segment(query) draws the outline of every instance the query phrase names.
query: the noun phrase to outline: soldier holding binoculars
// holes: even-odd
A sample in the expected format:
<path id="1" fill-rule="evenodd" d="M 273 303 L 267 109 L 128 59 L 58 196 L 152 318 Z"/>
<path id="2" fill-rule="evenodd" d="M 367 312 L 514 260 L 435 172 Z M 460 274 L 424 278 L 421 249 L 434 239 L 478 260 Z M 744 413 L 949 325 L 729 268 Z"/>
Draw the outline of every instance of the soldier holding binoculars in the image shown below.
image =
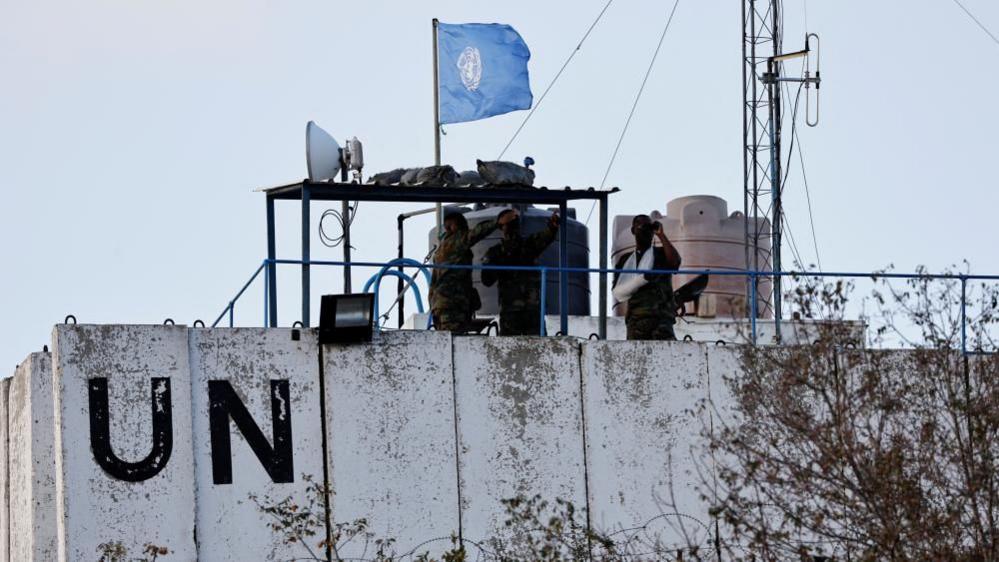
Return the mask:
<path id="1" fill-rule="evenodd" d="M 674 326 L 676 317 L 676 307 L 672 284 L 672 274 L 615 273 L 612 288 L 618 301 L 627 303 L 626 323 L 628 340 L 675 340 Z M 659 222 L 653 222 L 648 215 L 636 215 L 632 222 L 631 231 L 635 238 L 635 251 L 622 256 L 617 262 L 616 269 L 662 270 L 677 270 L 681 264 L 681 256 L 666 236 Z M 653 248 L 653 236 L 661 243 Z"/>

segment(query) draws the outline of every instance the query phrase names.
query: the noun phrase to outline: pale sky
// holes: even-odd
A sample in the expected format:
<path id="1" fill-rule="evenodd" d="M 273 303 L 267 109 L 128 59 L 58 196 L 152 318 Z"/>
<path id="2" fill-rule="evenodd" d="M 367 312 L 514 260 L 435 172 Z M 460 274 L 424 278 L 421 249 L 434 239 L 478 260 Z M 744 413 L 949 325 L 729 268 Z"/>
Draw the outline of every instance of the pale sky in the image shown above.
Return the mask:
<path id="1" fill-rule="evenodd" d="M 509 23 L 519 31 L 533 52 L 530 69 L 536 100 L 606 0 L 534 1 L 319 2 L 94 0 L 89 2 L 0 0 L 0 187 L 3 193 L 0 256 L 5 274 L 0 277 L 3 316 L 0 362 L 8 369 L 49 341 L 51 327 L 72 312 L 84 323 L 211 322 L 265 256 L 264 199 L 252 190 L 305 177 L 304 126 L 311 118 L 340 139 L 355 135 L 365 143 L 366 175 L 396 167 L 431 164 L 433 154 L 430 20 Z M 870 271 L 893 263 L 902 271 L 923 264 L 936 271 L 966 258 L 976 273 L 999 273 L 995 226 L 999 47 L 950 0 L 812 1 L 807 2 L 807 30 L 822 35 L 822 114 L 819 128 L 800 127 L 820 254 L 826 271 Z M 611 215 L 664 210 L 668 199 L 689 194 L 712 194 L 728 199 L 730 211 L 742 209 L 740 2 L 733 0 L 682 0 L 608 184 L 624 190 L 612 198 Z M 533 155 L 541 185 L 598 186 L 672 2 L 616 0 L 507 155 L 515 161 Z M 475 158 L 494 159 L 526 113 L 447 127 L 443 159 L 460 170 L 474 167 Z M 382 261 L 395 255 L 395 216 L 409 206 L 362 204 L 354 230 L 355 259 Z M 796 157 L 784 198 L 790 225 L 805 260 L 814 261 L 803 186 Z M 279 257 L 298 258 L 297 207 L 279 206 Z M 280 277 L 282 325 L 298 319 L 298 271 L 286 266 Z M 785 51 L 801 48 L 806 27 L 802 0 L 786 0 Z M 238 324 L 261 324 L 262 294 L 258 282 L 237 306 Z M 993 32 L 999 29 L 999 4 L 985 0 L 961 0 Z M 429 217 L 409 222 L 407 254 L 423 258 Z M 339 291 L 339 273 L 328 272 L 313 277 L 317 318 L 318 294 Z M 313 259 L 339 259 L 340 251 L 325 248 L 314 238 Z M 316 204 L 314 224 L 325 207 Z"/>

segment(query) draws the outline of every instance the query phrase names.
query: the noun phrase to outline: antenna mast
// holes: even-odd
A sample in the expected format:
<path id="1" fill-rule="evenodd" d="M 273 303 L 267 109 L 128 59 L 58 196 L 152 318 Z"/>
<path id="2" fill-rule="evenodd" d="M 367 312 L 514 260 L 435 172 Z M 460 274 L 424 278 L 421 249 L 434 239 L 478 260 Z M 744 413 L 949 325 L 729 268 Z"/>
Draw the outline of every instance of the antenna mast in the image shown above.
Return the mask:
<path id="1" fill-rule="evenodd" d="M 742 9 L 743 29 L 743 113 L 745 248 L 746 268 L 759 272 L 769 258 L 774 272 L 781 272 L 781 195 L 780 191 L 781 111 L 780 88 L 763 84 L 764 75 L 771 71 L 772 59 L 781 53 L 780 0 L 744 0 Z M 776 322 L 775 335 L 780 338 L 781 301 L 780 296 L 780 277 L 773 277 L 773 293 L 760 292 L 760 278 L 747 278 L 747 303 L 753 293 L 748 283 L 756 283 L 755 294 L 764 301 L 760 314 L 772 312 Z M 753 303 L 749 303 L 748 310 L 754 310 Z"/>
<path id="2" fill-rule="evenodd" d="M 811 43 L 818 49 L 820 40 L 815 33 L 806 33 L 804 50 L 782 53 L 782 23 L 779 0 L 743 0 L 743 131 L 745 242 L 746 268 L 759 271 L 768 256 L 774 273 L 782 272 L 781 255 L 782 232 L 781 107 L 781 84 L 786 82 L 797 83 L 806 89 L 806 124 L 812 128 L 818 124 L 820 74 L 817 51 L 815 71 L 812 75 L 810 63 Z M 747 280 L 747 303 L 754 294 L 764 299 L 762 314 L 772 311 L 775 322 L 775 340 L 781 341 L 781 277 L 774 275 L 771 294 L 760 290 L 758 276 Z M 804 58 L 802 77 L 782 77 L 782 61 Z M 811 119 L 808 89 L 815 87 L 815 120 Z M 750 315 L 756 312 L 755 302 L 749 304 Z"/>

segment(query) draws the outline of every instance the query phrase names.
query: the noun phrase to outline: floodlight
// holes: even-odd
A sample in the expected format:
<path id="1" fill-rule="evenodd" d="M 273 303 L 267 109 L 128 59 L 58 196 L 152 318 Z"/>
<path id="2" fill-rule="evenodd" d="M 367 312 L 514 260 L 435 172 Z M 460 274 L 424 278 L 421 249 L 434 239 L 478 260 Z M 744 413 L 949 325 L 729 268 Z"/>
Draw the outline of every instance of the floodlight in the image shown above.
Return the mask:
<path id="1" fill-rule="evenodd" d="M 314 182 L 331 180 L 336 178 L 341 169 L 342 163 L 341 147 L 333 137 L 314 122 L 309 120 L 306 129 L 306 154 L 309 180 Z"/>
<path id="2" fill-rule="evenodd" d="M 356 294 L 322 295 L 321 302 L 319 333 L 319 344 L 342 343 L 355 343 L 370 342 L 372 338 L 374 314 L 374 294 L 370 293 Z"/>

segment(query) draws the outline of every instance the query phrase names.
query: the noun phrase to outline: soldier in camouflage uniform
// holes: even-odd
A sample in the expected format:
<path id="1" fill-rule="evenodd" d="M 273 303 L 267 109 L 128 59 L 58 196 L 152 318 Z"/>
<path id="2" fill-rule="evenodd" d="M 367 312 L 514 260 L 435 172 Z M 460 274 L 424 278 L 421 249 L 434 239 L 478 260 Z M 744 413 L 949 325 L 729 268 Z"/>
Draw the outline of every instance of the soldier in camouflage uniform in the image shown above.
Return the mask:
<path id="1" fill-rule="evenodd" d="M 481 306 L 481 302 L 472 282 L 472 271 L 468 269 L 440 269 L 434 268 L 429 293 L 431 312 L 435 329 L 458 332 L 467 331 L 474 312 Z M 434 254 L 434 265 L 471 265 L 473 257 L 471 248 L 507 220 L 499 221 L 483 221 L 470 230 L 466 219 L 459 213 L 451 213 L 444 218 L 444 234 Z"/>
<path id="2" fill-rule="evenodd" d="M 626 323 L 628 340 L 675 340 L 674 326 L 676 315 L 676 307 L 672 285 L 672 276 L 668 274 L 645 274 L 646 284 L 636 290 L 627 301 Z M 662 231 L 661 225 L 646 215 L 637 215 L 633 220 L 631 230 L 636 240 L 635 263 L 640 263 L 645 252 L 652 251 L 654 260 L 652 270 L 675 270 L 681 266 L 681 257 Z M 616 265 L 616 269 L 623 269 L 632 255 L 630 253 L 621 257 Z M 653 235 L 660 241 L 662 247 L 652 247 Z M 615 273 L 613 285 L 617 285 L 619 274 Z"/>
<path id="3" fill-rule="evenodd" d="M 539 335 L 540 321 L 540 274 L 535 271 L 498 271 L 485 269 L 481 272 L 483 285 L 491 286 L 498 281 L 498 289 L 500 309 L 500 335 Z M 526 237 L 520 236 L 520 224 L 518 212 L 510 208 L 499 215 L 500 221 L 509 216 L 515 217 L 502 227 L 503 237 L 501 242 L 489 248 L 483 261 L 483 265 L 522 266 L 537 265 L 539 257 L 553 241 L 558 233 L 559 217 L 553 213 L 546 228 L 542 231 Z"/>

